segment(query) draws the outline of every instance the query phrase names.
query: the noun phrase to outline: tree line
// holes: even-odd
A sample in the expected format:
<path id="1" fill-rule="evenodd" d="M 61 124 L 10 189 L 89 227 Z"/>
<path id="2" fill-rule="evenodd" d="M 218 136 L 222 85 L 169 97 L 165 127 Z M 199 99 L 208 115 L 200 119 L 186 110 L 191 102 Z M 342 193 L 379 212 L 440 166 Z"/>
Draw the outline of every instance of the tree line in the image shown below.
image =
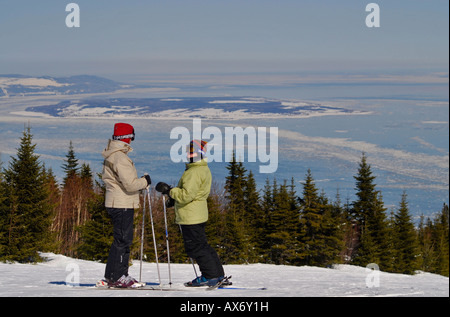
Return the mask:
<path id="1" fill-rule="evenodd" d="M 366 156 L 363 152 L 355 177 L 355 200 L 343 202 L 338 192 L 332 200 L 316 186 L 312 170 L 307 170 L 300 187 L 294 178 L 287 180 L 267 179 L 263 190 L 258 190 L 252 171 L 247 171 L 243 163 L 234 159 L 227 165 L 228 175 L 222 182 L 216 180 L 208 200 L 209 216 L 207 231 L 209 242 L 217 251 L 224 264 L 261 263 L 291 265 L 305 265 L 327 267 L 340 263 L 364 266 L 374 262 L 384 271 L 411 274 L 418 270 L 449 276 L 449 217 L 447 204 L 431 218 L 423 216 L 416 227 L 410 213 L 406 192 L 399 199 L 399 208 L 388 213 Z M 88 164 L 79 165 L 71 142 L 62 168 L 66 175 L 59 185 L 51 169 L 47 169 L 35 151 L 29 126 L 23 133 L 16 156 L 11 158 L 8 167 L 0 167 L 0 261 L 37 262 L 41 260 L 39 252 L 49 251 L 77 258 L 106 262 L 112 240 L 112 225 L 104 205 L 104 187 L 99 174 L 96 180 Z M 153 189 L 150 202 L 154 219 L 159 261 L 167 261 L 162 199 Z M 175 222 L 174 212 L 169 209 L 168 216 L 171 262 L 188 263 L 179 229 Z M 155 261 L 150 222 L 145 221 L 144 258 L 148 261 Z M 130 258 L 139 259 L 139 238 L 141 234 L 142 209 L 135 212 L 135 237 Z M 148 205 L 145 211 L 148 219 Z"/>

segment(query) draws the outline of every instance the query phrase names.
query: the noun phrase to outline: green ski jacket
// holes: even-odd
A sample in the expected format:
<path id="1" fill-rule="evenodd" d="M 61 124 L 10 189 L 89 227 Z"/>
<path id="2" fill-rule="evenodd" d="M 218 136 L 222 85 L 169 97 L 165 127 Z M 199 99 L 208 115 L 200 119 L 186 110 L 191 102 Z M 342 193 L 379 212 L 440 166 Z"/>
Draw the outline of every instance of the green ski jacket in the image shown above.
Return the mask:
<path id="1" fill-rule="evenodd" d="M 207 159 L 203 159 L 197 162 L 186 164 L 186 169 L 177 186 L 171 189 L 170 196 L 176 201 L 175 205 L 176 223 L 182 225 L 190 225 L 203 223 L 208 220 L 208 216 L 207 199 L 211 190 L 212 176 L 210 170 L 207 164 Z"/>

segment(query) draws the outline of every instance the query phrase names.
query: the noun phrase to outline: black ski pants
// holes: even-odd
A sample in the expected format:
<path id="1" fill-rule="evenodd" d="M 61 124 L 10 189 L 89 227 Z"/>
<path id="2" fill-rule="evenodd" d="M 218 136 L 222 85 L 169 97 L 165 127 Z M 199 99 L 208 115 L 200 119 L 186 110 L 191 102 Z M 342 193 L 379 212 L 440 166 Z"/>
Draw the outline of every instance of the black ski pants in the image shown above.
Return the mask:
<path id="1" fill-rule="evenodd" d="M 114 239 L 110 251 L 105 271 L 105 278 L 115 283 L 122 275 L 128 276 L 128 266 L 130 253 L 130 249 L 133 239 L 133 229 L 134 209 L 120 208 L 106 208 L 112 220 L 113 226 L 113 237 Z"/>
<path id="2" fill-rule="evenodd" d="M 188 256 L 196 261 L 203 276 L 208 279 L 212 278 L 223 277 L 224 275 L 224 271 L 221 263 L 216 251 L 208 244 L 205 229 L 205 222 L 200 224 L 190 225 L 180 225 L 184 242 L 186 252 Z"/>

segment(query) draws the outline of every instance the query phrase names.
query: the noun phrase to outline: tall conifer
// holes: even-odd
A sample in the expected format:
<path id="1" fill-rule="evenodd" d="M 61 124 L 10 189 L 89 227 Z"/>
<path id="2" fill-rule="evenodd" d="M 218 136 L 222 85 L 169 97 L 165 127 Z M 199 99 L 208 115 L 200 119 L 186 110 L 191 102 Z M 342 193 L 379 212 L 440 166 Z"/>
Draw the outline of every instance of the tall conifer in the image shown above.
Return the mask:
<path id="1" fill-rule="evenodd" d="M 418 269 L 417 254 L 418 251 L 417 238 L 414 226 L 409 211 L 406 192 L 401 197 L 400 207 L 397 213 L 395 214 L 393 230 L 394 241 L 393 245 L 394 249 L 394 256 L 393 271 L 406 274 L 413 274 Z"/>
<path id="2" fill-rule="evenodd" d="M 106 263 L 113 237 L 111 218 L 110 218 L 104 205 L 105 189 L 104 184 L 98 186 L 99 188 L 99 192 L 94 194 L 88 202 L 88 211 L 90 215 L 90 219 L 80 226 L 77 229 L 80 234 L 80 238 L 75 245 L 75 254 L 78 258 L 82 258 L 88 260 L 98 261 Z"/>
<path id="3" fill-rule="evenodd" d="M 225 215 L 225 224 L 226 228 L 225 235 L 223 242 L 226 253 L 226 258 L 222 259 L 228 263 L 236 263 L 240 261 L 248 261 L 248 246 L 245 234 L 245 206 L 244 193 L 246 180 L 245 175 L 246 171 L 242 162 L 237 162 L 234 152 L 233 155 L 232 160 L 228 165 L 229 174 L 226 178 L 225 189 L 226 190 L 225 195 L 227 199 L 227 207 Z"/>
<path id="4" fill-rule="evenodd" d="M 435 231 L 434 238 L 435 236 L 436 254 L 436 272 L 442 275 L 449 276 L 449 207 L 445 203 L 440 213 L 436 216 L 434 227 L 435 227 Z"/>
<path id="5" fill-rule="evenodd" d="M 49 247 L 50 237 L 49 233 L 51 222 L 51 209 L 48 204 L 48 192 L 46 189 L 44 181 L 45 179 L 41 162 L 39 160 L 39 156 L 35 154 L 35 149 L 36 145 L 32 143 L 32 137 L 30 125 L 23 132 L 19 149 L 17 151 L 17 157 L 12 157 L 8 169 L 4 171 L 5 179 L 5 185 L 8 190 L 5 201 L 7 208 L 7 214 L 2 216 L 6 217 L 6 245 L 4 249 L 4 259 L 9 260 L 23 262 L 33 262 L 40 261 L 38 251 L 47 251 Z"/>
<path id="6" fill-rule="evenodd" d="M 4 179 L 3 174 L 2 163 L 0 160 L 0 259 L 2 258 L 5 253 L 7 242 L 6 236 L 7 230 L 6 231 L 7 226 L 8 208 L 9 207 L 5 204 L 6 196 L 6 191 Z"/>
<path id="7" fill-rule="evenodd" d="M 353 208 L 352 212 L 353 218 L 358 224 L 359 230 L 359 244 L 352 260 L 354 264 L 365 266 L 370 263 L 375 263 L 379 265 L 382 270 L 390 266 L 390 250 L 388 249 L 387 230 L 387 222 L 383 200 L 380 192 L 376 190 L 375 177 L 372 173 L 371 166 L 367 163 L 367 159 L 364 152 L 359 167 L 358 174 L 354 177 L 356 181 L 357 199 L 353 204 Z"/>
<path id="8" fill-rule="evenodd" d="M 320 252 L 324 242 L 321 236 L 321 226 L 323 215 L 321 214 L 318 191 L 315 185 L 313 177 L 310 169 L 308 169 L 303 187 L 300 222 L 301 222 L 300 231 L 302 254 L 303 263 L 307 265 L 319 265 L 320 259 Z"/>
<path id="9" fill-rule="evenodd" d="M 77 174 L 79 169 L 78 164 L 78 159 L 76 159 L 74 149 L 72 142 L 73 141 L 70 141 L 69 146 L 69 150 L 64 161 L 65 162 L 62 166 L 63 169 L 66 175 L 63 182 L 66 183 L 67 179 Z"/>
<path id="10" fill-rule="evenodd" d="M 247 174 L 245 183 L 244 194 L 245 222 L 245 233 L 248 246 L 248 261 L 252 263 L 257 262 L 261 252 L 261 242 L 263 239 L 264 217 L 260 204 L 260 199 L 253 173 L 251 171 Z"/>

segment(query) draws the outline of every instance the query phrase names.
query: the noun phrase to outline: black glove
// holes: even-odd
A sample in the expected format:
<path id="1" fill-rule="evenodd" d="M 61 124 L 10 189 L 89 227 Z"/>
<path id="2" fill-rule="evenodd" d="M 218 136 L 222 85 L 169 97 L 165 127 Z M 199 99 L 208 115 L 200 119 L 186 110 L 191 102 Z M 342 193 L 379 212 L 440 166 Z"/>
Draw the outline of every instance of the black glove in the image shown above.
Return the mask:
<path id="1" fill-rule="evenodd" d="M 146 175 L 142 176 L 142 178 L 145 178 L 147 182 L 147 186 L 149 186 L 151 183 L 151 179 L 149 175 L 148 174 L 144 174 Z"/>
<path id="2" fill-rule="evenodd" d="M 166 195 L 169 195 L 170 191 L 173 188 L 167 184 L 163 182 L 159 182 L 156 186 L 155 189 L 159 192 Z"/>
<path id="3" fill-rule="evenodd" d="M 173 198 L 169 197 L 169 198 L 166 202 L 166 207 L 169 208 L 173 207 L 175 204 L 175 200 Z"/>

